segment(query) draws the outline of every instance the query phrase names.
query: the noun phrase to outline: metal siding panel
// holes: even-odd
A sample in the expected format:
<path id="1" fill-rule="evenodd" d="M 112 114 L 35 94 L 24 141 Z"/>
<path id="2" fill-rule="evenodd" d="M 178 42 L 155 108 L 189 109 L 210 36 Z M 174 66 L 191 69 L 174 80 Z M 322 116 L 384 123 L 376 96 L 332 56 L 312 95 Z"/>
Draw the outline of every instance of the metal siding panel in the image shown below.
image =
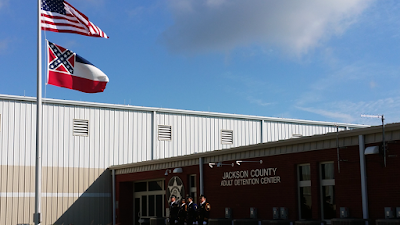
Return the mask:
<path id="1" fill-rule="evenodd" d="M 147 136 L 145 131 L 147 123 L 146 125 L 145 120 L 145 116 L 141 111 L 140 113 L 140 117 L 139 125 L 140 123 L 139 130 L 140 128 L 139 132 L 140 138 L 139 136 L 140 143 L 139 147 L 139 151 L 143 151 L 141 161 L 144 161 L 150 158 L 145 145 L 146 143 L 146 136 Z"/>
<path id="2" fill-rule="evenodd" d="M 291 137 L 293 133 L 293 125 L 291 124 L 287 124 L 286 127 L 286 132 L 284 138 L 284 139 L 288 139 L 291 138 Z"/>
<path id="3" fill-rule="evenodd" d="M 197 145 L 196 140 L 196 127 L 195 118 L 193 116 L 189 116 L 190 120 L 190 127 L 191 133 L 190 140 L 191 144 L 189 149 L 188 150 L 187 154 L 191 154 L 194 150 L 196 147 L 196 143 Z"/>
<path id="4" fill-rule="evenodd" d="M 92 122 L 94 129 L 93 127 L 92 135 L 93 135 L 90 141 L 93 154 L 92 156 L 93 160 L 93 164 L 91 164 L 92 169 L 93 168 L 100 168 L 100 156 L 101 152 L 100 147 L 100 142 L 103 140 L 100 138 L 100 134 L 101 130 L 104 130 L 104 124 L 100 119 L 100 109 L 97 109 L 92 111 L 93 115 L 92 114 L 93 122 Z"/>
<path id="5" fill-rule="evenodd" d="M 166 125 L 167 124 L 171 126 L 171 141 L 164 141 L 166 150 L 165 153 L 165 158 L 172 157 L 173 155 L 173 141 L 174 143 L 177 139 L 177 138 L 174 131 L 176 130 L 176 125 L 175 127 L 173 123 L 173 119 L 169 114 L 165 114 Z"/>
<path id="6" fill-rule="evenodd" d="M 193 142 L 192 148 L 190 149 L 189 154 L 191 154 L 195 152 L 197 152 L 198 145 L 198 141 L 199 141 L 197 137 L 198 137 L 198 122 L 196 117 L 194 115 L 193 117 L 193 125 L 192 123 L 193 134 L 192 138 Z"/>
<path id="7" fill-rule="evenodd" d="M 6 192 L 10 192 L 14 189 L 13 184 L 13 176 L 14 176 L 12 168 L 13 162 L 13 153 L 14 151 L 12 143 L 13 143 L 13 136 L 15 135 L 8 135 L 8 137 L 6 149 L 9 151 L 7 164 L 8 166 L 6 178 L 2 181 L 6 180 L 7 185 L 6 188 Z M 10 102 L 9 106 L 7 110 L 8 115 L 7 120 L 7 130 L 4 130 L 9 134 L 13 134 L 14 115 L 14 103 Z M 6 217 L 11 217 L 11 223 L 13 222 L 12 220 L 13 206 L 12 201 L 6 201 L 6 208 L 8 209 L 12 209 L 11 213 L 7 213 Z"/>
<path id="8" fill-rule="evenodd" d="M 143 135 L 143 139 L 142 143 L 144 143 L 144 148 L 141 150 L 144 151 L 146 154 L 146 159 L 144 160 L 151 160 L 151 154 L 152 156 L 151 149 L 151 132 L 152 128 L 151 119 L 152 115 L 146 112 L 142 112 L 143 116 L 142 115 L 143 121 L 142 120 L 143 126 L 142 125 L 143 130 L 142 131 Z"/>
<path id="9" fill-rule="evenodd" d="M 67 145 L 65 146 L 66 150 L 65 153 L 69 168 L 73 168 L 74 160 L 74 149 L 73 151 L 74 143 L 74 139 L 72 133 L 72 121 L 74 116 L 72 107 L 68 106 L 67 105 L 64 109 L 65 113 L 65 117 L 64 121 L 65 125 L 65 142 Z M 67 170 L 66 172 L 67 182 L 66 184 L 67 188 L 67 192 L 69 193 L 74 191 L 73 186 L 74 185 L 73 181 L 74 173 L 73 175 L 73 170 Z M 67 199 L 66 203 L 68 207 L 74 203 L 69 199 L 71 198 Z"/>
<path id="10" fill-rule="evenodd" d="M 269 130 L 268 128 L 269 132 L 269 139 L 268 141 L 270 142 L 275 141 L 276 131 L 275 127 L 275 123 L 271 122 L 268 122 Z"/>
<path id="11" fill-rule="evenodd" d="M 135 133 L 134 132 L 134 112 L 130 111 L 128 111 L 128 133 L 129 133 L 127 138 L 128 140 L 127 149 L 124 151 L 127 151 L 127 156 L 129 164 L 134 162 L 133 157 L 134 159 L 133 152 L 133 142 L 132 144 L 133 137 Z"/>
<path id="12" fill-rule="evenodd" d="M 132 127 L 131 129 L 133 130 L 132 135 L 132 150 L 131 150 L 133 154 L 133 162 L 138 162 L 141 156 L 142 151 L 139 150 L 137 136 L 138 138 L 139 133 L 137 129 L 138 125 L 138 112 L 133 112 L 133 116 Z"/>
<path id="13" fill-rule="evenodd" d="M 117 165 L 115 164 L 114 163 L 114 158 L 115 152 L 116 150 L 114 145 L 116 132 L 115 117 L 115 110 L 110 110 L 109 117 L 110 126 L 110 130 L 109 137 L 110 135 L 109 142 L 109 146 L 108 151 L 109 159 L 107 164 L 110 165 Z"/>
<path id="14" fill-rule="evenodd" d="M 193 128 L 192 124 L 191 117 L 187 115 L 184 116 L 185 121 L 186 137 L 186 148 L 184 150 L 184 155 L 188 155 L 192 146 L 193 142 L 192 138 L 193 132 Z"/>
<path id="15" fill-rule="evenodd" d="M 218 130 L 216 123 L 216 119 L 212 117 L 210 117 L 210 147 L 209 151 L 215 150 L 218 149 L 218 135 L 217 128 Z"/>
<path id="16" fill-rule="evenodd" d="M 104 111 L 103 109 L 99 109 L 98 114 L 97 113 L 99 124 L 100 124 L 98 134 L 97 134 L 99 139 L 98 140 L 97 145 L 96 145 L 98 150 L 97 151 L 97 160 L 96 158 L 97 164 L 97 168 L 104 168 L 105 165 L 104 160 L 105 144 L 106 140 L 105 139 L 105 135 L 107 124 L 106 119 L 105 121 Z"/>
<path id="17" fill-rule="evenodd" d="M 271 122 L 271 141 L 277 141 L 278 139 L 278 131 L 276 122 Z"/>
<path id="18" fill-rule="evenodd" d="M 191 141 L 190 136 L 191 138 L 191 127 L 190 118 L 186 115 L 184 115 L 183 120 L 184 118 L 185 136 L 185 147 L 184 147 L 182 155 L 187 155 L 190 148 Z"/>
<path id="19" fill-rule="evenodd" d="M 121 164 L 123 164 L 123 157 L 121 149 L 122 138 L 123 136 L 122 131 L 123 133 L 122 127 L 123 129 L 123 124 L 122 120 L 123 120 L 122 114 L 120 110 L 116 110 L 115 115 L 116 132 L 114 146 L 114 150 L 116 153 L 116 154 L 114 158 L 114 165 Z"/>
<path id="20" fill-rule="evenodd" d="M 270 142 L 271 140 L 271 126 L 270 122 L 265 121 L 264 124 L 265 129 L 264 130 L 264 142 Z"/>
<path id="21" fill-rule="evenodd" d="M 187 132 L 186 131 L 188 130 L 186 124 L 185 115 L 181 115 L 180 120 L 180 130 L 181 140 L 181 145 L 179 153 L 180 155 L 184 155 L 185 150 L 187 143 L 187 135 L 186 137 Z"/>
<path id="22" fill-rule="evenodd" d="M 182 115 L 178 115 L 176 116 L 176 120 L 175 122 L 177 127 L 175 132 L 177 136 L 176 142 L 176 148 L 175 152 L 176 156 L 181 155 L 182 151 L 183 140 L 183 135 L 182 135 L 184 130 L 182 126 Z"/>
<path id="23" fill-rule="evenodd" d="M 165 158 L 166 149 L 166 145 L 165 142 L 167 141 L 159 141 L 161 140 L 158 141 L 159 145 L 160 158 Z M 163 113 L 159 115 L 159 125 L 167 125 L 165 119 L 165 114 Z"/>
<path id="24" fill-rule="evenodd" d="M 107 152 L 111 150 L 108 148 L 109 144 L 109 136 L 110 132 L 109 123 L 109 110 L 100 109 L 100 120 L 104 125 L 104 129 L 101 129 L 100 134 L 100 146 L 99 163 L 100 168 L 106 168 L 107 163 L 106 162 L 108 154 Z"/>
<path id="25" fill-rule="evenodd" d="M 158 149 L 157 150 L 158 154 L 158 158 L 160 159 L 163 158 L 164 154 L 164 143 L 163 141 L 159 141 L 158 136 L 158 130 L 156 132 L 157 136 L 156 137 Z M 156 125 L 157 129 L 158 129 L 158 125 L 162 125 L 164 124 L 164 120 L 163 115 L 162 113 L 158 114 L 157 115 L 157 127 Z"/>
<path id="26" fill-rule="evenodd" d="M 129 147 L 129 111 L 125 110 L 124 113 L 124 140 L 123 148 L 121 149 L 124 153 L 124 163 L 130 163 L 128 155 L 129 150 L 128 145 Z"/>
<path id="27" fill-rule="evenodd" d="M 211 151 L 211 133 L 213 129 L 212 130 L 211 122 L 211 118 L 208 117 L 206 118 L 205 119 L 206 128 L 204 132 L 205 132 L 204 137 L 205 135 L 205 147 L 204 151 L 207 152 Z"/>
<path id="28" fill-rule="evenodd" d="M 14 156 L 14 165 L 20 165 L 20 156 L 21 158 L 20 151 L 20 140 L 23 140 L 21 139 L 20 138 L 20 129 L 21 111 L 21 104 L 20 102 L 16 102 L 14 106 L 14 149 L 13 148 Z M 14 178 L 18 179 L 18 176 Z"/>
<path id="29" fill-rule="evenodd" d="M 0 102 L 0 148 L 0 153 L 2 157 L 0 157 L 0 165 L 7 165 L 7 155 L 9 151 L 8 152 L 6 146 L 7 140 L 6 135 L 7 131 L 6 124 L 7 118 L 7 114 L 6 114 L 8 106 L 7 102 L 1 101 Z M 1 183 L 5 183 L 0 181 L 0 190 L 2 190 L 2 186 Z M 3 177 L 1 173 L 0 175 L 0 179 L 3 179 Z M 0 219 L 1 217 L 1 210 L 0 212 Z M 0 221 L 1 223 L 1 219 Z"/>
<path id="30" fill-rule="evenodd" d="M 169 125 L 170 123 L 172 127 L 172 140 L 169 142 L 168 157 L 172 157 L 175 156 L 176 146 L 177 141 L 179 141 L 179 136 L 178 138 L 176 132 L 177 126 L 175 122 L 175 118 L 176 119 L 175 115 L 173 115 L 169 114 L 168 117 L 169 121 Z"/>

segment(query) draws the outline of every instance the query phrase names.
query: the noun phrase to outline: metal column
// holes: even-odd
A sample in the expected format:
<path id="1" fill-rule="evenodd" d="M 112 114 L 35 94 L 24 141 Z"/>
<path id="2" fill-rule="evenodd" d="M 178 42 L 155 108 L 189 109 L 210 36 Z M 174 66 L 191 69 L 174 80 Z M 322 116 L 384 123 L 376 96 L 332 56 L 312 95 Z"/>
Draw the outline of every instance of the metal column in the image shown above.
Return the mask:
<path id="1" fill-rule="evenodd" d="M 361 185 L 362 205 L 363 215 L 363 219 L 367 219 L 369 218 L 368 205 L 367 184 L 366 170 L 365 157 L 365 153 L 364 155 L 365 150 L 364 137 L 363 135 L 359 135 L 359 145 L 360 165 Z"/>
<path id="2" fill-rule="evenodd" d="M 200 157 L 199 160 L 199 166 L 200 182 L 200 186 L 199 184 L 200 191 L 200 195 L 203 195 L 204 193 L 204 185 L 203 172 L 204 158 Z"/>
<path id="3" fill-rule="evenodd" d="M 115 181 L 115 170 L 112 170 L 112 205 L 113 209 L 112 214 L 112 222 L 113 220 L 112 224 L 115 225 L 116 225 L 116 198 Z"/>

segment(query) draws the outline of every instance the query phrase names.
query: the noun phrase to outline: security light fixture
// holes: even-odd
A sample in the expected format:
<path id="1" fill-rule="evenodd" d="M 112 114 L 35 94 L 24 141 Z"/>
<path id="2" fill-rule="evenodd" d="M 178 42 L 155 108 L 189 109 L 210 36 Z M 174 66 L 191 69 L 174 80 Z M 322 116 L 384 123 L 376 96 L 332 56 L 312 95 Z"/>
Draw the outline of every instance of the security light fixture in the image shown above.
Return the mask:
<path id="1" fill-rule="evenodd" d="M 212 162 L 210 162 L 209 165 L 210 168 L 213 168 L 214 166 L 221 167 L 225 165 L 232 166 L 233 168 L 234 164 L 234 163 L 229 164 L 225 164 L 221 162 L 216 162 L 218 163 Z"/>
<path id="2" fill-rule="evenodd" d="M 235 163 L 227 164 L 223 164 L 222 162 L 218 162 L 217 165 L 217 167 L 222 167 L 224 165 L 232 166 L 233 168 L 234 164 Z"/>
<path id="3" fill-rule="evenodd" d="M 182 173 L 183 171 L 183 169 L 181 168 L 175 168 L 173 171 L 174 174 L 178 173 Z"/>
<path id="4" fill-rule="evenodd" d="M 236 163 L 239 167 L 241 164 L 242 163 L 246 163 L 259 162 L 261 164 L 264 162 L 262 160 L 256 161 L 247 161 L 237 160 Z"/>
<path id="5" fill-rule="evenodd" d="M 164 174 L 165 176 L 169 176 L 167 175 L 172 172 L 171 171 L 170 169 L 167 169 Z"/>

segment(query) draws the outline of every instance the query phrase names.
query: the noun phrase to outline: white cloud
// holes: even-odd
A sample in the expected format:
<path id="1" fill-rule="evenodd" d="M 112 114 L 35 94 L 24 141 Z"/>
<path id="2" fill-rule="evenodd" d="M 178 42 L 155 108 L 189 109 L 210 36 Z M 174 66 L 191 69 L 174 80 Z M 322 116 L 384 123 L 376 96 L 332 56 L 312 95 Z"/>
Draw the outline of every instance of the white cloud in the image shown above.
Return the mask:
<path id="1" fill-rule="evenodd" d="M 317 79 L 306 87 L 306 91 L 300 95 L 300 97 L 297 101 L 297 105 L 303 106 L 307 104 L 314 103 L 326 100 L 325 97 L 329 98 L 333 91 L 343 92 L 344 91 L 348 91 L 351 86 L 355 87 L 356 85 L 358 91 L 368 91 L 379 88 L 385 85 L 388 85 L 387 81 L 397 82 L 399 75 L 399 67 L 396 65 L 389 65 L 360 60 L 362 61 L 351 63 L 346 65 L 340 66 L 338 70 L 334 71 L 327 75 L 323 74 L 316 76 Z M 380 90 L 385 92 L 388 90 Z"/>
<path id="2" fill-rule="evenodd" d="M 247 99 L 250 103 L 258 105 L 263 107 L 270 106 L 272 104 L 274 103 L 272 103 L 263 101 L 262 99 L 252 98 L 254 97 L 249 96 Z"/>
<path id="3" fill-rule="evenodd" d="M 322 109 L 311 108 L 301 107 L 295 107 L 303 111 L 309 112 L 320 115 L 326 117 L 342 121 L 347 122 L 353 122 L 354 120 L 354 119 L 351 115 L 344 113 L 336 111 L 330 111 Z"/>
<path id="4" fill-rule="evenodd" d="M 171 51 L 181 53 L 194 53 L 206 51 L 229 51 L 235 48 L 255 44 L 262 46 L 277 46 L 292 54 L 301 55 L 316 47 L 333 35 L 339 35 L 346 30 L 369 5 L 372 0 L 310 0 L 306 1 L 288 0 L 275 1 L 257 0 L 248 1 L 238 0 L 209 0 L 205 1 L 189 0 L 171 0 L 170 6 L 175 23 L 163 32 L 163 41 Z"/>
<path id="5" fill-rule="evenodd" d="M 386 98 L 371 101 L 361 101 L 357 102 L 347 101 L 343 101 L 327 103 L 320 105 L 317 107 L 303 107 L 297 106 L 296 108 L 303 111 L 309 112 L 323 116 L 329 118 L 338 120 L 341 122 L 355 123 L 370 124 L 379 124 L 381 121 L 377 120 L 361 117 L 362 114 L 375 115 L 384 115 L 387 123 L 400 122 L 400 116 L 398 113 L 400 110 L 400 97 Z"/>

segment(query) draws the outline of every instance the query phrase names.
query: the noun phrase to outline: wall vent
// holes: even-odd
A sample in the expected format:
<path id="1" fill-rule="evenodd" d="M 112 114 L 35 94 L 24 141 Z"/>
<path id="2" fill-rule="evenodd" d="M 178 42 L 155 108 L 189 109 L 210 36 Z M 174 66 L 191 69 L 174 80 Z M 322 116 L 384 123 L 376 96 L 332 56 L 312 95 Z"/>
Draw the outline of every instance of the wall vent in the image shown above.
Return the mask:
<path id="1" fill-rule="evenodd" d="M 76 119 L 74 119 L 73 122 L 73 135 L 76 136 L 88 136 L 89 122 L 88 120 Z"/>
<path id="2" fill-rule="evenodd" d="M 221 130 L 221 143 L 224 144 L 233 144 L 233 131 L 231 130 Z"/>
<path id="3" fill-rule="evenodd" d="M 167 125 L 159 125 L 158 128 L 158 138 L 160 141 L 164 141 L 171 140 L 172 138 L 172 130 L 171 126 Z"/>

